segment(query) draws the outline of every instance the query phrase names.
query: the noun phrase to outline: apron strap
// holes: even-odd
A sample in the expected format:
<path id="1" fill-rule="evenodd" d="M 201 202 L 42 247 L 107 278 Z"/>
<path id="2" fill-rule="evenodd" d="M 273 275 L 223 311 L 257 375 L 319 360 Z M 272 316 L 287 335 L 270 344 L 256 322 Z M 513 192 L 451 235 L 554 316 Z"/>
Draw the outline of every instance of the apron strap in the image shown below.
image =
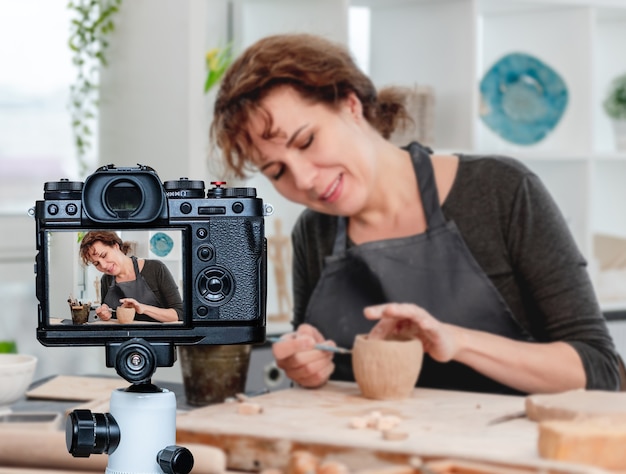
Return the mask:
<path id="1" fill-rule="evenodd" d="M 347 218 L 344 216 L 337 216 L 337 228 L 333 247 L 333 251 L 332 255 L 336 256 L 344 252 L 347 247 Z"/>
<path id="2" fill-rule="evenodd" d="M 140 274 L 140 272 L 137 258 L 135 257 L 137 256 L 131 256 L 131 260 L 132 260 L 135 273 L 136 279 L 139 278 Z"/>
<path id="3" fill-rule="evenodd" d="M 409 151 L 418 182 L 418 186 L 421 197 L 428 229 L 439 227 L 445 224 L 445 219 L 440 204 L 430 155 L 432 151 L 431 149 L 423 146 L 417 142 L 412 142 L 408 147 L 403 148 Z M 346 249 L 347 245 L 347 219 L 344 215 L 337 218 L 337 228 L 336 235 L 333 247 L 333 255 L 338 255 Z"/>
<path id="4" fill-rule="evenodd" d="M 416 142 L 412 142 L 408 148 L 413 164 L 417 179 L 428 229 L 435 228 L 445 224 L 445 219 L 440 205 L 434 172 L 430 156 L 431 150 L 422 146 Z"/>

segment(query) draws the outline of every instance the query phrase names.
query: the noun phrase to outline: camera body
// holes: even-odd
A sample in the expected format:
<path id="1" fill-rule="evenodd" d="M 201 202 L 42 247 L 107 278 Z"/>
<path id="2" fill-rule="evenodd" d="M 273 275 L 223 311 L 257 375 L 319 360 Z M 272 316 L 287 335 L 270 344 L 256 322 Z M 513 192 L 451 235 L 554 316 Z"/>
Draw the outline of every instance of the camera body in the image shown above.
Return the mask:
<path id="1" fill-rule="evenodd" d="M 37 201 L 33 211 L 36 222 L 36 291 L 39 302 L 37 337 L 42 344 L 48 346 L 91 345 L 119 346 L 130 340 L 142 340 L 155 347 L 170 347 L 163 355 L 157 350 L 158 366 L 170 365 L 172 345 L 189 344 L 236 344 L 262 342 L 265 338 L 266 279 L 267 265 L 264 217 L 271 208 L 258 198 L 254 188 L 227 188 L 223 182 L 213 183 L 213 187 L 205 191 L 204 182 L 181 179 L 162 183 L 155 171 L 148 166 L 122 167 L 108 165 L 99 168 L 82 183 L 65 180 L 44 183 L 44 200 Z M 87 324 L 71 324 L 51 303 L 62 301 L 69 312 L 65 298 L 76 287 L 64 282 L 73 277 L 68 270 L 62 275 L 52 270 L 58 262 L 69 258 L 73 261 L 71 273 L 80 275 L 82 266 L 77 252 L 80 236 L 89 230 L 112 230 L 122 234 L 156 235 L 173 234 L 179 251 L 181 292 L 183 304 L 183 319 L 175 323 Z M 62 242 L 70 242 L 71 248 L 60 248 Z M 113 366 L 116 362 L 111 360 L 106 365 Z"/>

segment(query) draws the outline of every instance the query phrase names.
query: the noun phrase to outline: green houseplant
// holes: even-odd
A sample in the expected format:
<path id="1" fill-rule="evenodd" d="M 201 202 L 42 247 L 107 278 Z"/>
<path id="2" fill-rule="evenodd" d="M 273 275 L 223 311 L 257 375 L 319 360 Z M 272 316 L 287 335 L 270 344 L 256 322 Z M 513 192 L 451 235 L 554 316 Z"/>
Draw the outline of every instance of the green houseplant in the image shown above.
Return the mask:
<path id="1" fill-rule="evenodd" d="M 603 106 L 606 113 L 613 121 L 617 149 L 620 151 L 626 151 L 626 74 L 622 74 L 614 79 L 611 83 L 606 97 L 603 103 Z"/>
<path id="2" fill-rule="evenodd" d="M 206 53 L 205 60 L 207 73 L 204 86 L 204 92 L 207 93 L 217 84 L 232 62 L 234 58 L 231 42 L 223 48 L 213 48 Z"/>
<path id="3" fill-rule="evenodd" d="M 99 85 L 99 67 L 107 65 L 106 52 L 109 45 L 109 38 L 115 28 L 114 21 L 115 14 L 119 11 L 122 0 L 73 0 L 68 3 L 68 8 L 72 14 L 70 26 L 69 47 L 72 52 L 72 61 L 77 73 L 74 83 L 70 87 L 69 107 L 74 141 L 79 167 L 80 174 L 84 175 L 87 170 L 86 154 L 91 147 L 98 110 Z"/>
<path id="4" fill-rule="evenodd" d="M 605 111 L 609 117 L 615 120 L 626 120 L 626 73 L 615 78 L 610 85 L 608 94 L 603 103 Z"/>

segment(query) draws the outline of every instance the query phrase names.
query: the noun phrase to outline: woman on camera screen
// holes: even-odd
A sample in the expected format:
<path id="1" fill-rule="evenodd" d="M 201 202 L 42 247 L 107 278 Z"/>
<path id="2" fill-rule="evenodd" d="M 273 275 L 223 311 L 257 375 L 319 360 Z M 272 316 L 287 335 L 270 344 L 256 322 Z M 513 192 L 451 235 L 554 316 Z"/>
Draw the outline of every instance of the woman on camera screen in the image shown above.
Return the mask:
<path id="1" fill-rule="evenodd" d="M 415 141 L 399 148 L 387 139 L 408 116 L 399 87 L 376 90 L 371 80 L 361 72 L 343 46 L 313 35 L 278 35 L 259 40 L 243 52 L 224 75 L 215 103 L 212 135 L 233 172 L 244 177 L 246 169 L 260 170 L 283 197 L 307 207 L 293 229 L 294 330 L 272 346 L 277 363 L 295 383 L 311 388 L 323 385 L 329 379 L 354 380 L 349 356 L 316 350 L 313 345 L 323 342 L 351 348 L 356 334 L 367 333 L 374 339 L 400 334 L 421 339 L 426 353 L 418 386 L 503 393 L 556 392 L 575 388 L 618 389 L 618 358 L 580 253 L 560 211 L 538 177 L 518 160 L 503 156 L 435 153 Z"/>
<path id="2" fill-rule="evenodd" d="M 131 246 L 122 240 L 114 231 L 90 231 L 82 237 L 79 253 L 84 264 L 91 264 L 104 274 L 101 279 L 101 305 L 96 310 L 96 316 L 102 320 L 110 320 L 113 316 L 114 310 L 120 306 L 134 308 L 136 313 L 135 319 L 141 321 L 173 322 L 182 320 L 183 310 L 182 299 L 173 277 L 165 265 L 158 260 L 142 259 L 126 255 Z"/>

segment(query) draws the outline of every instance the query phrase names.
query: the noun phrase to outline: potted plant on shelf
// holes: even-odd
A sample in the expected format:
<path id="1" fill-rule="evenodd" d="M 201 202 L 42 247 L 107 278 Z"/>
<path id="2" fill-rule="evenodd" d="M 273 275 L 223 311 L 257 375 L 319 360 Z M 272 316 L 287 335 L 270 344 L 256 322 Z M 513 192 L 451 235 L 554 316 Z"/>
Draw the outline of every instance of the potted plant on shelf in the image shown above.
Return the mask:
<path id="1" fill-rule="evenodd" d="M 207 74 L 204 86 L 204 91 L 206 95 L 220 80 L 234 59 L 231 42 L 222 48 L 213 48 L 206 53 L 205 61 L 206 63 Z"/>
<path id="2" fill-rule="evenodd" d="M 626 73 L 615 78 L 610 85 L 608 93 L 603 103 L 604 109 L 607 114 L 613 121 L 617 151 L 626 151 Z"/>

